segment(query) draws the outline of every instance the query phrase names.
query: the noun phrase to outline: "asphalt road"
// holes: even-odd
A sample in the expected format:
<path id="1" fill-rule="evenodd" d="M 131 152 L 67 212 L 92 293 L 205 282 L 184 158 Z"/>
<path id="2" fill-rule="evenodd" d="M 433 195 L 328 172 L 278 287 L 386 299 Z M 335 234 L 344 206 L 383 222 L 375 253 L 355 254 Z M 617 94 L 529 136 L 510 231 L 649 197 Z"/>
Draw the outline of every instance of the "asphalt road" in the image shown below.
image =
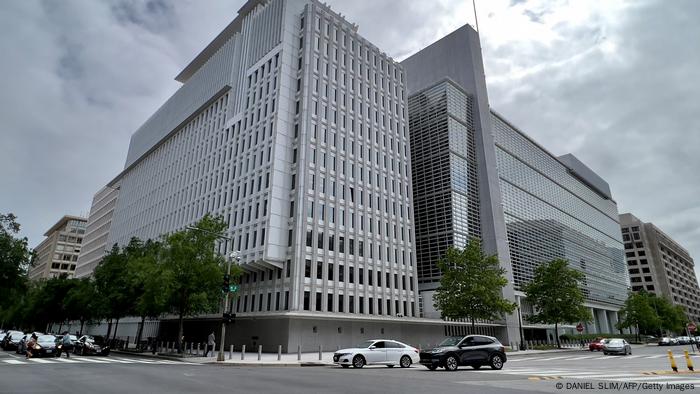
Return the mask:
<path id="1" fill-rule="evenodd" d="M 485 367 L 478 371 L 462 366 L 457 372 L 429 371 L 420 365 L 407 368 L 366 367 L 360 370 L 335 367 L 237 367 L 188 363 L 113 355 L 107 358 L 89 357 L 71 357 L 71 362 L 47 358 L 42 362 L 28 361 L 6 352 L 0 352 L 0 393 L 182 393 L 392 393 L 524 393 L 545 392 L 549 393 L 574 392 L 700 392 L 700 374 L 662 374 L 670 370 L 666 350 L 674 351 L 679 370 L 687 369 L 681 351 L 690 347 L 675 346 L 670 348 L 650 346 L 633 349 L 632 356 L 605 356 L 601 353 L 585 351 L 511 358 L 502 371 L 493 371 Z M 700 357 L 694 357 L 695 364 L 700 364 Z"/>

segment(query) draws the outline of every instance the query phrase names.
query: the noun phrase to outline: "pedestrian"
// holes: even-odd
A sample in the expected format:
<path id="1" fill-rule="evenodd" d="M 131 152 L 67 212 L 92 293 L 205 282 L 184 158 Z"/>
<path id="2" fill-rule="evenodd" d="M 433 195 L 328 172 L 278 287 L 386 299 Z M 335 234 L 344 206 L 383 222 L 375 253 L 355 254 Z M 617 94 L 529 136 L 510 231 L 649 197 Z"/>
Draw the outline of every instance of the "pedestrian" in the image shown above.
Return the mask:
<path id="1" fill-rule="evenodd" d="M 39 338 L 35 335 L 37 334 L 32 334 L 26 346 L 26 359 L 33 357 L 32 351 L 33 351 L 36 344 L 36 340 Z"/>
<path id="2" fill-rule="evenodd" d="M 211 350 L 213 354 L 215 347 L 215 334 L 213 330 L 209 335 L 204 355 L 204 357 L 207 357 L 210 350 Z"/>
<path id="3" fill-rule="evenodd" d="M 70 353 L 73 349 L 73 343 L 70 337 L 70 335 L 68 331 L 67 331 L 63 334 L 62 343 L 62 349 L 66 354 L 66 358 L 70 358 Z"/>

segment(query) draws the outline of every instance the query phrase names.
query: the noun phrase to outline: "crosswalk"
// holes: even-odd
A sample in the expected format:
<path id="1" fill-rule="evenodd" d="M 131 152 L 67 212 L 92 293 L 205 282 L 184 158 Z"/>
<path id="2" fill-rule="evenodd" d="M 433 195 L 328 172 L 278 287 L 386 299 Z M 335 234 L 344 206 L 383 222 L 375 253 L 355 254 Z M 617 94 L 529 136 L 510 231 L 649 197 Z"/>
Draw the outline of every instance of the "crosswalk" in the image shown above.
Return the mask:
<path id="1" fill-rule="evenodd" d="M 481 370 L 474 373 L 493 374 L 503 374 L 527 376 L 529 380 L 535 381 L 540 380 L 555 380 L 570 379 L 617 382 L 655 383 L 688 384 L 700 385 L 700 373 L 684 372 L 686 373 L 662 373 L 658 374 L 649 372 L 631 371 L 614 371 L 597 369 L 583 370 L 579 369 L 561 368 L 546 369 L 540 368 L 505 368 L 499 371 L 493 370 Z M 469 383 L 473 381 L 465 381 L 460 383 Z"/>
<path id="2" fill-rule="evenodd" d="M 547 356 L 535 357 L 512 357 L 508 359 L 508 363 L 519 363 L 536 361 L 539 362 L 552 361 L 556 360 L 558 362 L 571 361 L 592 360 L 599 361 L 597 360 L 614 361 L 619 362 L 621 357 L 625 360 L 634 359 L 651 359 L 668 358 L 667 354 L 645 355 L 610 356 L 597 354 L 592 355 L 582 356 L 561 356 L 551 357 Z M 673 354 L 676 361 L 685 359 L 682 353 L 680 354 Z M 700 359 L 700 354 L 692 354 L 692 358 Z"/>
<path id="3" fill-rule="evenodd" d="M 22 358 L 0 359 L 0 365 L 31 365 L 62 364 L 139 364 L 162 365 L 202 365 L 197 363 L 182 361 L 156 359 L 142 359 L 108 356 L 110 357 L 85 357 L 73 356 L 69 358 L 32 358 L 26 359 Z"/>

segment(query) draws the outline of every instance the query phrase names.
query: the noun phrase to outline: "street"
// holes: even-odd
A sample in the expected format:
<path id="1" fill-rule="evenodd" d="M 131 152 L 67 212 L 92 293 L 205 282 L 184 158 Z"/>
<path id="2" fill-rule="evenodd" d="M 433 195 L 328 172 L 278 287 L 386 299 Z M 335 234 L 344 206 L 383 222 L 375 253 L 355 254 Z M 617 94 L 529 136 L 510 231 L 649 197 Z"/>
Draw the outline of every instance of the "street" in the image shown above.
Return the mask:
<path id="1" fill-rule="evenodd" d="M 575 392 L 610 391 L 672 392 L 691 391 L 700 386 L 700 374 L 688 374 L 682 350 L 690 350 L 689 346 L 660 347 L 656 346 L 637 346 L 631 356 L 606 356 L 599 352 L 582 351 L 526 356 L 512 356 L 500 372 L 485 368 L 477 371 L 463 366 L 457 372 L 429 371 L 423 367 L 415 365 L 408 369 L 379 367 L 366 367 L 362 369 L 344 369 L 337 367 L 237 367 L 198 363 L 194 360 L 184 362 L 128 356 L 52 358 L 27 360 L 9 352 L 0 352 L 0 393 L 141 393 L 209 392 L 308 393 L 346 392 L 421 393 L 464 393 Z M 666 351 L 673 350 L 680 374 L 666 374 L 670 369 Z M 700 356 L 694 356 L 693 361 L 700 364 Z"/>

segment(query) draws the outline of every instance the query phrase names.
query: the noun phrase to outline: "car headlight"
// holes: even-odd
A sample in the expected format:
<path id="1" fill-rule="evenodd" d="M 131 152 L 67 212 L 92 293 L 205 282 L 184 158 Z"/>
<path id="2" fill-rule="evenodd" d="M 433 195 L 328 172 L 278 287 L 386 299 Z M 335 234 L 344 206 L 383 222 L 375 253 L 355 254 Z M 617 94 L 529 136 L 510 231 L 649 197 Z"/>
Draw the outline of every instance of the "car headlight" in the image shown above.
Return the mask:
<path id="1" fill-rule="evenodd" d="M 432 350 L 432 353 L 439 353 L 443 352 L 443 348 L 436 348 Z"/>
<path id="2" fill-rule="evenodd" d="M 43 348 L 39 345 L 37 344 L 33 347 L 36 349 L 40 349 Z"/>
<path id="3" fill-rule="evenodd" d="M 350 355 L 352 353 L 338 353 L 336 354 L 338 357 L 342 357 Z"/>

